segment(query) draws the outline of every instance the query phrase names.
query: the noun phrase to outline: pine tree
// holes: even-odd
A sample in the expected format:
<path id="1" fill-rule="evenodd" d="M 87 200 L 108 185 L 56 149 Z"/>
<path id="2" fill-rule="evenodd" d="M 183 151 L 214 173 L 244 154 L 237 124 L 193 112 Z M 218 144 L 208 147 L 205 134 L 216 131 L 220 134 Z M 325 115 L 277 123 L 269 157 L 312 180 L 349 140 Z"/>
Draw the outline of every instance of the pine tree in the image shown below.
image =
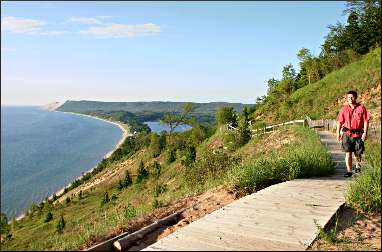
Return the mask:
<path id="1" fill-rule="evenodd" d="M 53 219 L 53 214 L 49 211 L 47 214 L 45 219 L 44 222 L 48 222 Z"/>
<path id="2" fill-rule="evenodd" d="M 145 168 L 143 163 L 141 159 L 141 161 L 139 165 L 137 180 L 137 183 L 140 183 L 143 179 L 147 178 L 149 174 L 148 175 L 148 171 Z"/>
<path id="3" fill-rule="evenodd" d="M 61 215 L 59 220 L 56 226 L 56 229 L 58 233 L 63 233 L 64 228 L 66 223 L 65 222 L 63 215 Z"/>

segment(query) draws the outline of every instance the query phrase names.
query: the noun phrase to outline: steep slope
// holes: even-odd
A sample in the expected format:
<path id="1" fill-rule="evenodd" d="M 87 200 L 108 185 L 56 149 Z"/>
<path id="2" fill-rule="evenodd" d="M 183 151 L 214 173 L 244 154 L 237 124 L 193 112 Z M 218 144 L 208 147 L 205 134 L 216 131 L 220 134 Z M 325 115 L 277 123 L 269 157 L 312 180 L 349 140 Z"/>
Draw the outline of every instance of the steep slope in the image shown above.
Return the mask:
<path id="1" fill-rule="evenodd" d="M 319 81 L 298 89 L 293 93 L 283 102 L 276 103 L 271 110 L 266 110 L 265 106 L 259 107 L 254 116 L 256 120 L 266 121 L 269 124 L 284 120 L 301 119 L 307 115 L 314 119 L 335 118 L 339 111 L 345 101 L 344 96 L 348 90 L 353 90 L 358 91 L 359 99 L 374 115 L 373 120 L 380 120 L 380 102 L 381 98 L 380 94 L 381 88 L 381 48 L 377 48 L 357 61 L 329 74 Z"/>

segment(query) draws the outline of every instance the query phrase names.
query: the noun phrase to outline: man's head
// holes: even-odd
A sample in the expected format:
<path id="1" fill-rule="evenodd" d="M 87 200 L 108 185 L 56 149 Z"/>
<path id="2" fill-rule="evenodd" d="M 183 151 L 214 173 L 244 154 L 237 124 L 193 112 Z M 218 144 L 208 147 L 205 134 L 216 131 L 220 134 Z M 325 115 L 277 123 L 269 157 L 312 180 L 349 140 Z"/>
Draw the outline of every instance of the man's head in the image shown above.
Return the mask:
<path id="1" fill-rule="evenodd" d="M 347 91 L 346 98 L 347 102 L 350 104 L 356 105 L 357 93 L 356 91 L 349 91 L 348 93 Z"/>

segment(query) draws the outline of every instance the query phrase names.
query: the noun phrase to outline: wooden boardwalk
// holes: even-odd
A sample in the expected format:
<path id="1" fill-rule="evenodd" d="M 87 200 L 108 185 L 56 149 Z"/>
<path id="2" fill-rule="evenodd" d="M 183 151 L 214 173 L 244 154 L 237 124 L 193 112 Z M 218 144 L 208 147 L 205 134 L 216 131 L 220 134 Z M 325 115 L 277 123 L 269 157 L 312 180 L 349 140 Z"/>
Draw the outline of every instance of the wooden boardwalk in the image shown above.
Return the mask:
<path id="1" fill-rule="evenodd" d="M 331 218 L 345 201 L 344 197 L 349 179 L 342 177 L 345 171 L 344 156 L 335 140 L 334 135 L 328 132 L 318 132 L 322 141 L 327 147 L 336 163 L 336 174 L 330 177 L 320 178 L 298 179 L 277 184 L 242 198 L 180 229 L 142 250 L 267 250 L 304 250 L 315 240 L 318 230 L 316 224 L 322 227 L 326 225 Z"/>

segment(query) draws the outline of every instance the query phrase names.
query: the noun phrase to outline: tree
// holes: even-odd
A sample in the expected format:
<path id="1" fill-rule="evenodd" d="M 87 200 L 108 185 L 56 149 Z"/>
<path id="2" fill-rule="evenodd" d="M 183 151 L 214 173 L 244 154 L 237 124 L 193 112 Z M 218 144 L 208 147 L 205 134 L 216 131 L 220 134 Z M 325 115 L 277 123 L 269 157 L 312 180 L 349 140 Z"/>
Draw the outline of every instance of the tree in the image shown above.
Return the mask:
<path id="1" fill-rule="evenodd" d="M 57 232 L 61 234 L 61 232 L 62 234 L 65 227 L 66 223 L 64 219 L 63 215 L 61 215 L 59 220 L 56 226 L 56 228 Z"/>
<path id="2" fill-rule="evenodd" d="M 53 218 L 53 214 L 49 211 L 47 214 L 45 219 L 44 222 L 48 222 L 52 220 Z"/>
<path id="3" fill-rule="evenodd" d="M 150 147 L 152 151 L 153 155 L 154 158 L 159 156 L 161 152 L 161 148 L 159 140 L 159 136 L 156 133 L 152 132 L 150 138 Z"/>
<path id="4" fill-rule="evenodd" d="M 355 11 L 351 12 L 348 18 L 347 23 L 348 23 L 345 28 L 346 30 L 345 32 L 345 36 L 349 43 L 349 47 L 358 53 L 364 53 L 368 50 L 368 46 L 361 42 L 362 37 L 361 32 L 359 25 L 358 15 Z"/>
<path id="5" fill-rule="evenodd" d="M 235 126 L 236 128 L 237 124 L 236 114 L 233 107 L 220 107 L 217 112 L 216 114 L 217 122 L 220 125 L 226 124 L 230 123 L 234 128 Z"/>
<path id="6" fill-rule="evenodd" d="M 280 85 L 284 92 L 288 93 L 286 94 L 291 94 L 292 92 L 296 90 L 295 83 L 296 72 L 295 71 L 292 64 L 287 64 L 289 65 L 284 66 L 282 72 L 282 80 Z"/>
<path id="7" fill-rule="evenodd" d="M 170 134 L 174 131 L 177 126 L 185 124 L 188 124 L 190 120 L 190 118 L 188 118 L 189 114 L 192 112 L 193 108 L 191 103 L 185 103 L 182 108 L 182 112 L 180 114 L 172 113 L 165 113 L 163 118 L 161 119 L 161 123 L 162 122 L 169 125 L 170 129 Z"/>
<path id="8" fill-rule="evenodd" d="M 276 78 L 272 78 L 270 79 L 269 79 L 267 83 L 268 83 L 268 94 L 271 93 L 274 88 L 279 84 L 279 80 L 275 79 Z"/>
<path id="9" fill-rule="evenodd" d="M 107 190 L 104 194 L 104 195 L 101 201 L 100 206 L 103 207 L 103 205 L 104 205 L 109 202 L 110 202 L 110 199 Z"/>
<path id="10" fill-rule="evenodd" d="M 145 168 L 143 163 L 142 160 L 141 160 L 139 165 L 137 179 L 137 183 L 140 183 L 143 179 L 147 178 L 149 174 L 148 173 L 148 172 Z"/>
<path id="11" fill-rule="evenodd" d="M 126 170 L 125 177 L 126 178 L 124 178 L 122 183 L 123 187 L 127 187 L 132 184 L 132 178 L 131 178 L 129 170 Z"/>
<path id="12" fill-rule="evenodd" d="M 159 177 L 161 173 L 161 168 L 160 164 L 156 161 L 154 161 L 154 175 L 156 178 L 160 178 Z"/>

